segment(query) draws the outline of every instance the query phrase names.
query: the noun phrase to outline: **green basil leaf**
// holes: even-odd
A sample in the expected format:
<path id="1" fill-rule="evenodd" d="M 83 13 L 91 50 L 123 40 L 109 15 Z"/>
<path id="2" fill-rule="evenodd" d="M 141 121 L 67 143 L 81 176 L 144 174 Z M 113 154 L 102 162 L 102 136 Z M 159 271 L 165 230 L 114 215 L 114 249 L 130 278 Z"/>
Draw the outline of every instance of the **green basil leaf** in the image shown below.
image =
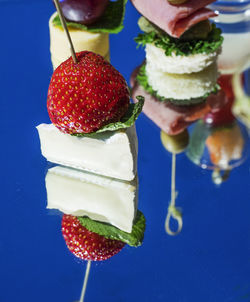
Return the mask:
<path id="1" fill-rule="evenodd" d="M 129 245 L 132 246 L 136 247 L 141 245 L 144 237 L 145 225 L 145 218 L 141 211 L 137 211 L 137 215 L 135 219 L 131 233 L 128 233 L 121 230 L 107 223 L 106 223 L 95 221 L 87 217 L 77 217 L 81 224 L 83 226 L 89 230 L 90 231 L 98 234 L 108 239 L 118 240 L 124 242 Z"/>
<path id="2" fill-rule="evenodd" d="M 212 29 L 208 34 L 206 39 L 195 39 L 188 41 L 183 40 L 174 38 L 164 32 L 164 33 L 153 25 L 152 26 L 152 31 L 145 32 L 138 35 L 135 39 L 139 46 L 144 46 L 149 43 L 153 44 L 157 47 L 162 48 L 165 52 L 166 56 L 171 56 L 174 52 L 178 57 L 178 55 L 182 56 L 186 56 L 196 54 L 204 53 L 208 54 L 213 52 L 218 51 L 222 44 L 223 40 L 220 29 L 216 28 L 215 24 L 212 24 Z M 147 28 L 150 29 L 149 25 Z"/>
<path id="3" fill-rule="evenodd" d="M 138 102 L 134 104 L 130 103 L 127 113 L 123 116 L 119 122 L 116 122 L 108 124 L 103 127 L 95 132 L 91 133 L 71 134 L 75 136 L 81 137 L 85 136 L 86 137 L 93 137 L 97 134 L 108 131 L 115 131 L 121 129 L 125 129 L 130 127 L 134 125 L 135 122 L 142 110 L 144 103 L 144 97 L 140 96 L 137 96 Z"/>

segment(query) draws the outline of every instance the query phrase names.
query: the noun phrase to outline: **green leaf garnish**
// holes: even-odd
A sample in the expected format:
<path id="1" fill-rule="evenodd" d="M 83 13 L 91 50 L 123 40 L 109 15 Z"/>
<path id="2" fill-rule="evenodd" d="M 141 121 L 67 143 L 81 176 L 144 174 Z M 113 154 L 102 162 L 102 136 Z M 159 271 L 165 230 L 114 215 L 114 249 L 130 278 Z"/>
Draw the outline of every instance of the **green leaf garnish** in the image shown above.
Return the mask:
<path id="1" fill-rule="evenodd" d="M 83 226 L 89 230 L 90 231 L 98 234 L 108 239 L 118 240 L 124 242 L 129 245 L 132 246 L 136 247 L 141 245 L 144 237 L 145 225 L 145 218 L 141 211 L 137 211 L 137 215 L 134 222 L 132 230 L 132 232 L 130 233 L 125 232 L 109 224 L 101 222 L 95 221 L 87 217 L 77 217 L 81 224 Z"/>
<path id="2" fill-rule="evenodd" d="M 113 33 L 119 33 L 123 28 L 123 22 L 125 14 L 125 8 L 127 1 L 128 0 L 118 0 L 114 2 L 110 1 L 104 13 L 94 24 L 88 25 L 84 25 L 79 23 L 71 22 L 66 22 L 68 27 L 70 27 L 76 29 L 85 30 L 90 32 Z M 61 22 L 59 17 L 57 14 L 53 20 L 53 24 L 62 28 Z"/>
<path id="3" fill-rule="evenodd" d="M 166 56 L 171 56 L 173 52 L 177 55 L 186 56 L 194 54 L 204 53 L 208 54 L 217 51 L 221 47 L 223 40 L 220 29 L 216 28 L 215 24 L 212 24 L 212 29 L 208 34 L 206 39 L 194 39 L 189 41 L 185 41 L 181 39 L 177 39 L 172 37 L 166 33 L 152 26 L 152 31 L 145 32 L 138 35 L 135 39 L 139 46 L 144 46 L 149 43 L 153 44 L 157 47 L 162 48 L 165 52 Z"/>
<path id="4" fill-rule="evenodd" d="M 138 102 L 134 104 L 130 103 L 128 110 L 124 116 L 123 116 L 119 122 L 116 122 L 108 124 L 103 127 L 95 132 L 91 133 L 87 133 L 73 134 L 72 135 L 80 137 L 86 136 L 84 137 L 92 137 L 96 135 L 97 134 L 108 131 L 115 131 L 121 129 L 125 129 L 130 127 L 134 125 L 135 122 L 142 110 L 144 103 L 144 97 L 140 96 L 137 96 Z"/>
<path id="5" fill-rule="evenodd" d="M 214 86 L 213 90 L 198 98 L 193 98 L 185 100 L 179 99 L 166 98 L 162 96 L 159 95 L 152 87 L 148 82 L 148 79 L 146 73 L 146 64 L 143 64 L 140 68 L 136 78 L 139 84 L 151 95 L 157 98 L 158 101 L 166 102 L 170 102 L 176 105 L 181 106 L 186 106 L 198 104 L 204 102 L 206 99 L 211 93 L 216 94 L 220 88 L 217 84 Z"/>

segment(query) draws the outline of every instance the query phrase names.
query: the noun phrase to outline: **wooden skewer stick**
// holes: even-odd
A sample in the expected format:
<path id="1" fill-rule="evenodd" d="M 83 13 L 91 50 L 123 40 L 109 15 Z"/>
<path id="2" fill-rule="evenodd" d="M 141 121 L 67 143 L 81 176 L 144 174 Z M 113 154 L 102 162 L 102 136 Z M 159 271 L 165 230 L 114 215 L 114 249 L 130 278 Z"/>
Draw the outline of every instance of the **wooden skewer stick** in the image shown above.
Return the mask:
<path id="1" fill-rule="evenodd" d="M 174 153 L 172 153 L 172 163 L 171 182 L 171 200 L 168 210 L 167 216 L 165 222 L 165 229 L 168 234 L 174 236 L 180 233 L 182 229 L 183 225 L 182 216 L 178 209 L 175 207 L 176 195 L 176 154 Z M 172 231 L 170 227 L 170 221 L 171 217 L 176 220 L 178 224 L 178 228 L 177 231 Z"/>
<path id="2" fill-rule="evenodd" d="M 61 23 L 67 36 L 69 44 L 72 57 L 75 64 L 77 64 L 77 60 L 75 50 L 70 36 L 66 22 L 59 3 L 59 0 L 54 0 L 55 5 L 60 18 Z"/>
<path id="3" fill-rule="evenodd" d="M 80 301 L 78 302 L 84 302 L 84 299 L 86 291 L 87 284 L 90 270 L 91 264 L 91 262 L 90 259 L 87 263 L 87 265 L 85 274 L 83 286 L 81 294 Z"/>

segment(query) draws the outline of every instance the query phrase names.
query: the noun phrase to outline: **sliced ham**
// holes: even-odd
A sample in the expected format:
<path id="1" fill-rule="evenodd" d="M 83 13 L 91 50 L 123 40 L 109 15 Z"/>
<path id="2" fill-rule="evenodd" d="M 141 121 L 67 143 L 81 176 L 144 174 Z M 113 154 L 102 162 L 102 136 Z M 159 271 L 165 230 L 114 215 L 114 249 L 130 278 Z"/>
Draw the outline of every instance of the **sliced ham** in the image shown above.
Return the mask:
<path id="1" fill-rule="evenodd" d="M 169 102 L 158 101 L 156 97 L 153 96 L 146 92 L 142 86 L 140 86 L 136 80 L 136 76 L 138 72 L 138 67 L 131 76 L 130 82 L 132 89 L 132 98 L 134 102 L 137 102 L 136 96 L 141 95 L 145 97 L 145 102 L 143 108 L 143 112 L 159 127 L 165 132 L 170 135 L 175 135 L 182 132 L 186 128 L 192 123 L 197 120 L 203 117 L 214 108 L 217 109 L 224 104 L 219 104 L 219 101 L 215 102 L 213 96 L 212 99 L 208 98 L 207 102 L 196 105 L 186 106 L 177 106 Z"/>
<path id="2" fill-rule="evenodd" d="M 214 12 L 204 7 L 216 0 L 188 0 L 187 2 L 180 5 L 172 5 L 166 0 L 131 0 L 136 9 L 145 17 L 150 21 L 172 36 L 178 38 L 187 30 L 192 26 L 203 20 L 216 16 Z"/>

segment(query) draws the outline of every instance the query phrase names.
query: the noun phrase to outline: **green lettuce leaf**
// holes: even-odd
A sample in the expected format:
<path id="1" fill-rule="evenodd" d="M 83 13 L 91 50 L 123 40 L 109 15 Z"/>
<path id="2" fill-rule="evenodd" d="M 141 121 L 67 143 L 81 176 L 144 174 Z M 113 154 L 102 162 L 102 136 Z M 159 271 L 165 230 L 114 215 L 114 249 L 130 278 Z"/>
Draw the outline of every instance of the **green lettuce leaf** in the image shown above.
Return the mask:
<path id="1" fill-rule="evenodd" d="M 85 25 L 73 22 L 66 22 L 68 27 L 84 30 L 91 32 L 112 33 L 119 33 L 123 28 L 123 22 L 125 14 L 125 8 L 127 1 L 128 0 L 118 0 L 114 2 L 110 1 L 102 17 L 99 19 L 93 24 L 89 25 Z M 52 23 L 56 26 L 62 27 L 59 16 L 57 14 Z"/>
<path id="2" fill-rule="evenodd" d="M 214 89 L 210 92 L 205 94 L 204 96 L 197 98 L 192 98 L 187 100 L 177 99 L 166 98 L 162 96 L 159 95 L 152 87 L 148 82 L 148 79 L 146 73 L 146 64 L 143 64 L 140 69 L 137 75 L 137 80 L 140 85 L 151 95 L 157 98 L 158 101 L 170 102 L 176 105 L 181 106 L 186 106 L 198 104 L 204 102 L 208 96 L 212 93 L 216 94 L 220 88 L 219 85 L 215 85 Z"/>
<path id="3" fill-rule="evenodd" d="M 97 134 L 108 131 L 115 131 L 121 129 L 125 129 L 131 127 L 135 122 L 142 110 L 144 103 L 144 97 L 140 96 L 137 96 L 138 102 L 134 104 L 130 103 L 128 110 L 124 116 L 123 116 L 119 122 L 111 123 L 106 125 L 100 129 L 95 132 L 91 133 L 71 134 L 75 136 L 81 137 L 85 136 L 86 137 L 93 137 Z"/>
<path id="4" fill-rule="evenodd" d="M 181 39 L 177 39 L 170 36 L 166 33 L 156 28 L 152 25 L 152 30 L 149 29 L 148 32 L 140 33 L 135 39 L 139 46 L 144 46 L 149 43 L 153 44 L 157 47 L 162 48 L 165 52 L 166 56 L 171 56 L 173 52 L 177 55 L 186 56 L 194 54 L 204 53 L 208 54 L 213 52 L 218 51 L 222 44 L 223 38 L 221 34 L 221 30 L 214 25 L 216 24 L 212 24 L 212 28 L 205 40 L 199 39 L 194 39 L 189 41 L 185 41 Z"/>
<path id="5" fill-rule="evenodd" d="M 98 234 L 108 239 L 118 240 L 124 242 L 129 245 L 132 246 L 136 247 L 141 245 L 144 237 L 145 225 L 145 218 L 141 211 L 137 211 L 137 215 L 134 222 L 132 230 L 132 232 L 130 233 L 125 232 L 109 224 L 101 222 L 95 221 L 87 217 L 77 217 L 81 224 L 83 226 L 89 230 L 90 231 Z"/>

